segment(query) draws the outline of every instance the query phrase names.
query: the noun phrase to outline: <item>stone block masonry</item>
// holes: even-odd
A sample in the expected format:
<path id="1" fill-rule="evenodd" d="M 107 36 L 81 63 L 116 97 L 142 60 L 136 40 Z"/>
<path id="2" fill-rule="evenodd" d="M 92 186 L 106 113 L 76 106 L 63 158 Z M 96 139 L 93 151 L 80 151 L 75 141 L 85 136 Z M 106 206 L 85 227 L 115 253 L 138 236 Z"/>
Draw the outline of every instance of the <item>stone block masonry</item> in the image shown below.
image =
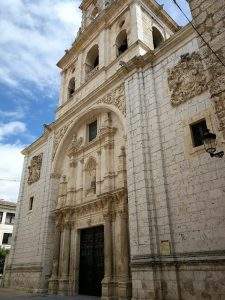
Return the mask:
<path id="1" fill-rule="evenodd" d="M 193 21 L 198 31 L 210 47 L 210 49 L 203 40 L 199 36 L 198 40 L 200 51 L 207 76 L 209 89 L 212 101 L 213 101 L 217 117 L 218 117 L 219 129 L 223 131 L 223 136 L 225 136 L 225 41 L 225 0 L 219 0 L 216 1 L 212 0 L 203 1 L 197 0 L 191 0 L 189 1 L 193 17 Z M 212 49 L 220 59 L 218 59 L 215 55 L 211 50 Z"/>

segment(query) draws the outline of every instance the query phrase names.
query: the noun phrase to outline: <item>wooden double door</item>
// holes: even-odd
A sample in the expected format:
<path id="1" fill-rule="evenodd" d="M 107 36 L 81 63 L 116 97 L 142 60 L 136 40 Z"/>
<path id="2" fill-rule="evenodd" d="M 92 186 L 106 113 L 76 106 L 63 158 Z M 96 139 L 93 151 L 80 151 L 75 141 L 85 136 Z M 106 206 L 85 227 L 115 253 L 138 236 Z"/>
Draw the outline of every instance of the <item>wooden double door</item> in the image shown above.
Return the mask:
<path id="1" fill-rule="evenodd" d="M 101 283 L 104 277 L 104 226 L 97 226 L 99 227 L 94 227 L 86 229 L 81 230 L 80 239 L 80 251 L 79 286 L 79 294 L 95 296 L 101 296 L 102 286 L 101 288 Z"/>

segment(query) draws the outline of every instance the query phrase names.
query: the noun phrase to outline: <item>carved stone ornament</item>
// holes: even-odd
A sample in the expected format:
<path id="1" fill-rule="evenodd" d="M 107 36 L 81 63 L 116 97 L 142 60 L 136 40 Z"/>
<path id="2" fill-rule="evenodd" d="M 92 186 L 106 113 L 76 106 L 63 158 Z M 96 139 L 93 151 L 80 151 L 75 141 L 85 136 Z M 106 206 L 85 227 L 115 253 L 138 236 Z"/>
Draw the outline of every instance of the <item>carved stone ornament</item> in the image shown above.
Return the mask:
<path id="1" fill-rule="evenodd" d="M 75 135 L 73 135 L 73 138 L 71 143 L 67 151 L 67 155 L 70 157 L 74 156 L 76 153 L 76 152 L 81 146 L 83 142 L 83 138 L 81 137 L 77 139 L 77 136 Z"/>
<path id="2" fill-rule="evenodd" d="M 194 52 L 191 54 L 186 54 L 182 56 L 178 64 L 168 71 L 168 81 L 169 89 L 171 93 L 171 103 L 175 106 L 188 100 L 202 93 L 207 90 L 206 78 L 204 75 L 203 65 L 199 53 Z"/>
<path id="3" fill-rule="evenodd" d="M 99 99 L 97 103 L 104 103 L 116 106 L 123 114 L 124 115 L 126 115 L 125 95 L 125 91 L 124 86 L 122 83 L 121 85 L 117 87 L 117 88 L 113 90 L 109 93 L 104 96 L 103 98 Z"/>
<path id="4" fill-rule="evenodd" d="M 41 171 L 42 161 L 43 153 L 42 153 L 38 155 L 33 157 L 31 161 L 30 166 L 28 168 L 28 172 L 29 172 L 28 176 L 28 180 L 27 181 L 29 185 L 30 185 L 36 182 L 40 179 L 40 175 Z"/>
<path id="5" fill-rule="evenodd" d="M 55 132 L 53 146 L 53 155 L 52 159 L 54 159 L 56 152 L 60 142 L 66 133 L 70 125 L 71 124 L 66 124 L 66 125 L 60 128 Z"/>

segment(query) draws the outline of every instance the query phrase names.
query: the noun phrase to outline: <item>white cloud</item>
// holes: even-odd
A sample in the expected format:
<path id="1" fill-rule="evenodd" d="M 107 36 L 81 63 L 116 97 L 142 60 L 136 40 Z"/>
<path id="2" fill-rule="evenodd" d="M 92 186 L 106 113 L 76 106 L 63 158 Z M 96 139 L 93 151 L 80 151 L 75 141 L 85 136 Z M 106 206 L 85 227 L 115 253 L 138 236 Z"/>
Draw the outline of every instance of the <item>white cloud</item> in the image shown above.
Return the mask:
<path id="1" fill-rule="evenodd" d="M 26 130 L 26 126 L 23 122 L 17 121 L 13 122 L 9 122 L 4 124 L 0 124 L 0 140 L 1 142 L 4 138 L 8 138 L 10 135 L 14 135 L 20 133 L 24 133 Z"/>
<path id="2" fill-rule="evenodd" d="M 22 170 L 23 162 L 23 157 L 21 153 L 20 153 L 24 146 L 20 144 L 1 144 L 0 142 L 0 157 L 4 158 L 5 159 L 0 159 L 0 199 L 3 199 L 13 201 L 17 201 L 20 183 L 19 182 Z"/>
<path id="3" fill-rule="evenodd" d="M 23 88 L 25 82 L 33 83 L 39 88 L 44 89 L 50 94 L 58 88 L 58 72 L 55 66 L 56 62 L 64 53 L 64 49 L 70 47 L 80 24 L 80 13 L 78 7 L 80 1 L 68 0 L 37 0 L 33 1 L 19 0 L 8 0 L 1 3 L 0 10 L 0 33 L 0 82 L 13 86 L 19 89 Z"/>
<path id="4" fill-rule="evenodd" d="M 14 119 L 22 119 L 25 115 L 24 109 L 23 111 L 21 107 L 18 107 L 16 110 L 12 111 L 6 111 L 0 110 L 0 116 L 1 118 Z"/>
<path id="5" fill-rule="evenodd" d="M 81 13 L 78 7 L 81 1 L 79 0 L 39 0 L 31 1 L 23 0 L 7 0 L 2 2 L 0 8 L 0 33 L 0 82 L 22 90 L 24 87 L 24 82 L 34 83 L 39 88 L 52 95 L 52 92 L 58 90 L 58 72 L 55 66 L 56 62 L 64 53 L 64 48 L 69 48 L 73 41 L 80 25 L 81 21 Z M 160 4 L 165 3 L 165 9 L 181 24 L 187 23 L 181 13 L 176 7 L 172 0 L 168 1 L 164 0 L 157 0 Z M 186 0 L 178 0 L 185 12 L 190 16 Z"/>

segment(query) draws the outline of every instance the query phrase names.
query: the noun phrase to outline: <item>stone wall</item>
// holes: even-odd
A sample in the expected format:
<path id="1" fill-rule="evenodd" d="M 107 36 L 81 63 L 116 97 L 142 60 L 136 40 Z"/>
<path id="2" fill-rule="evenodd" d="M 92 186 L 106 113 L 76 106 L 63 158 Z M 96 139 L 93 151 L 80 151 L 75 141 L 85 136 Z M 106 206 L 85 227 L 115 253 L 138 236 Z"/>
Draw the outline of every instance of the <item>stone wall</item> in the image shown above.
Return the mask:
<path id="1" fill-rule="evenodd" d="M 5 279 L 5 285 L 13 287 L 30 288 L 42 290 L 46 288 L 45 283 L 47 275 L 48 278 L 50 272 L 48 266 L 51 256 L 49 249 L 52 247 L 49 235 L 52 228 L 49 223 L 51 222 L 50 213 L 52 206 L 52 197 L 50 181 L 52 150 L 52 137 L 50 136 L 48 140 L 31 152 L 26 153 L 23 174 L 22 178 L 17 211 L 15 229 L 13 235 L 13 243 L 6 269 Z M 40 178 L 36 181 L 30 182 L 29 169 L 31 166 L 33 157 L 42 154 L 42 160 L 40 172 Z M 29 211 L 29 205 L 30 197 L 34 197 L 33 205 L 33 209 Z M 35 174 L 32 178 L 35 179 Z"/>
<path id="2" fill-rule="evenodd" d="M 202 57 L 207 76 L 207 82 L 209 86 L 210 95 L 214 104 L 217 117 L 219 122 L 218 126 L 220 130 L 222 130 L 224 137 L 225 135 L 225 68 L 223 64 L 225 65 L 225 42 L 224 44 L 225 36 L 225 0 L 216 0 L 218 1 L 210 0 L 205 1 L 197 0 L 190 0 L 189 3 L 190 5 L 194 23 L 198 31 L 204 39 L 210 46 L 220 59 L 224 63 L 222 64 L 209 48 L 203 40 L 199 36 L 198 43 L 200 48 L 200 52 Z"/>
<path id="3" fill-rule="evenodd" d="M 205 118 L 208 127 L 219 136 L 216 120 L 209 92 L 202 85 L 203 72 L 198 73 L 194 66 L 197 62 L 198 70 L 202 70 L 195 57 L 198 52 L 198 43 L 193 33 L 162 55 L 158 53 L 152 68 L 140 69 L 126 80 L 127 121 L 128 131 L 128 154 L 127 158 L 131 261 L 133 292 L 133 299 L 198 299 L 216 299 L 221 296 L 225 297 L 222 281 L 225 275 L 224 270 L 224 229 L 225 224 L 224 215 L 225 210 L 224 199 L 225 180 L 224 175 L 225 167 L 224 160 L 216 159 L 211 159 L 202 146 L 194 148 L 192 142 L 190 124 Z M 175 106 L 172 100 L 173 89 L 170 85 L 171 79 L 176 91 L 175 98 L 180 99 Z M 171 78 L 170 73 L 174 68 L 176 76 Z M 217 147 L 222 147 L 220 142 Z"/>

